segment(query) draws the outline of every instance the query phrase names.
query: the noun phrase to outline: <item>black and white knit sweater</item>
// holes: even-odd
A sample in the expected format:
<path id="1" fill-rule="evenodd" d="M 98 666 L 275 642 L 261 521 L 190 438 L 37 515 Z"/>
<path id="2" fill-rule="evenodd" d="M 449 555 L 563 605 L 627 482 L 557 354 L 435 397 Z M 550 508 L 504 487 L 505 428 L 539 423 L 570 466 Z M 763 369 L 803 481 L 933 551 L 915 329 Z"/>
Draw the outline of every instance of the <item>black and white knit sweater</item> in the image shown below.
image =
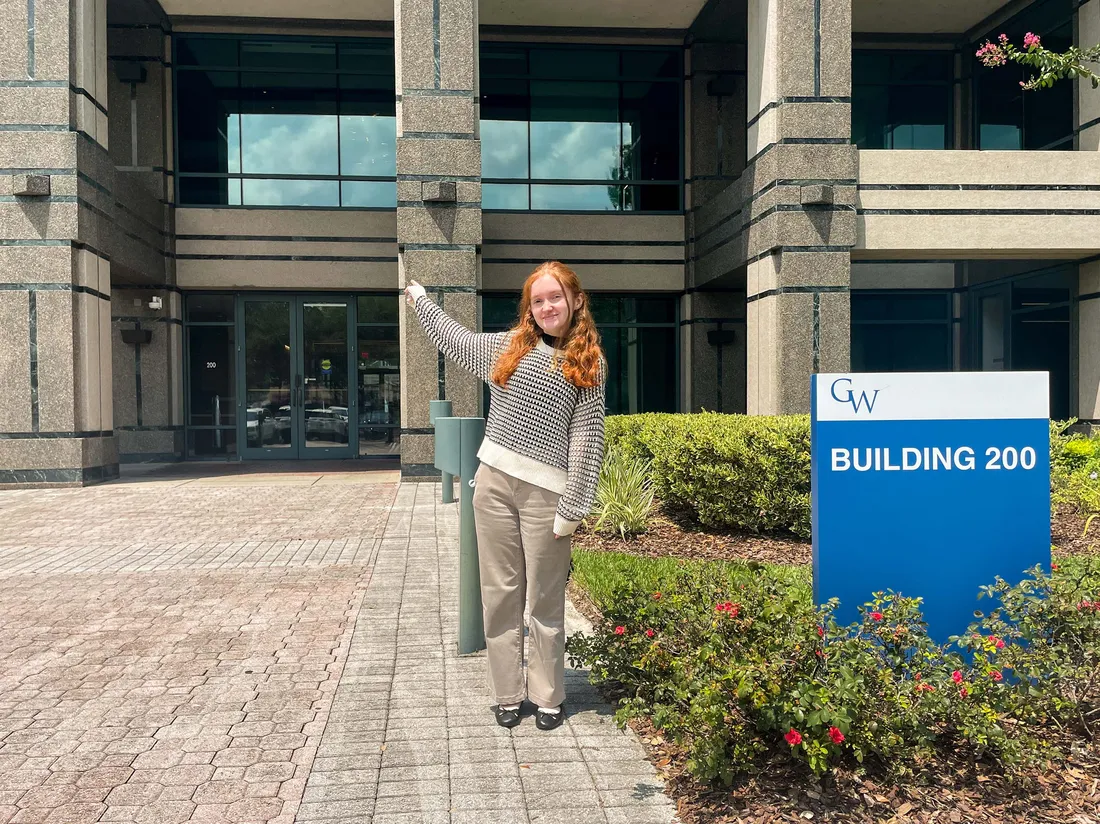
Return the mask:
<path id="1" fill-rule="evenodd" d="M 491 401 L 484 440 L 477 456 L 483 462 L 511 476 L 560 494 L 554 529 L 557 535 L 571 535 L 592 506 L 604 451 L 605 392 L 603 380 L 593 388 L 578 388 L 566 380 L 553 350 L 543 339 L 522 360 L 504 388 L 491 382 L 492 371 L 511 333 L 473 333 L 458 323 L 424 295 L 415 302 L 416 313 L 427 334 L 444 354 L 489 385 Z"/>

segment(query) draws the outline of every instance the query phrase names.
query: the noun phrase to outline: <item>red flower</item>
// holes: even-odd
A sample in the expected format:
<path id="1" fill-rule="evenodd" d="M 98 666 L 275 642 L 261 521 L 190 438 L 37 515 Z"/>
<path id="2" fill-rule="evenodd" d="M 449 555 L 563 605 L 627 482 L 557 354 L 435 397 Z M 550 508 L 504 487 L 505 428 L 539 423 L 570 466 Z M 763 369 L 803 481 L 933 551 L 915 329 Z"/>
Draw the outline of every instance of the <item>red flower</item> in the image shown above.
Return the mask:
<path id="1" fill-rule="evenodd" d="M 997 639 L 996 644 L 995 642 L 996 649 L 1003 649 L 1005 646 L 1005 642 L 1001 639 Z"/>
<path id="2" fill-rule="evenodd" d="M 625 626 L 616 626 L 614 632 L 615 630 L 615 634 L 619 635 L 623 635 L 625 632 Z"/>
<path id="3" fill-rule="evenodd" d="M 660 600 L 662 596 L 662 592 L 656 592 L 652 595 L 653 600 Z"/>
<path id="4" fill-rule="evenodd" d="M 1051 566 L 1052 571 L 1056 572 L 1057 571 L 1058 571 L 1060 567 L 1057 563 L 1052 563 Z"/>
<path id="5" fill-rule="evenodd" d="M 788 744 L 793 747 L 799 745 L 802 741 L 802 737 L 800 733 L 792 727 L 789 732 L 784 737 Z"/>
<path id="6" fill-rule="evenodd" d="M 828 731 L 829 737 L 833 743 L 839 745 L 845 740 L 844 734 L 835 726 L 831 726 Z"/>
<path id="7" fill-rule="evenodd" d="M 825 633 L 825 631 L 823 627 L 819 626 L 818 628 L 817 626 L 817 633 L 820 637 L 824 637 Z"/>
<path id="8" fill-rule="evenodd" d="M 870 618 L 875 621 L 881 621 L 884 617 L 882 613 L 877 611 L 870 613 Z"/>
<path id="9" fill-rule="evenodd" d="M 651 629 L 647 629 L 645 633 L 647 637 L 651 638 L 655 636 L 655 634 L 656 634 L 654 630 L 650 628 Z"/>
<path id="10" fill-rule="evenodd" d="M 1089 601 L 1083 600 L 1076 607 L 1078 611 L 1092 608 L 1093 604 Z"/>
<path id="11" fill-rule="evenodd" d="M 957 670 L 952 673 L 952 680 L 957 684 L 962 683 L 963 677 L 960 671 Z"/>
<path id="12" fill-rule="evenodd" d="M 960 697 L 965 698 L 968 696 L 968 692 L 967 688 L 964 687 L 959 690 Z"/>
<path id="13" fill-rule="evenodd" d="M 1003 677 L 1000 671 L 995 670 L 990 673 L 991 678 L 996 682 L 1000 682 Z"/>

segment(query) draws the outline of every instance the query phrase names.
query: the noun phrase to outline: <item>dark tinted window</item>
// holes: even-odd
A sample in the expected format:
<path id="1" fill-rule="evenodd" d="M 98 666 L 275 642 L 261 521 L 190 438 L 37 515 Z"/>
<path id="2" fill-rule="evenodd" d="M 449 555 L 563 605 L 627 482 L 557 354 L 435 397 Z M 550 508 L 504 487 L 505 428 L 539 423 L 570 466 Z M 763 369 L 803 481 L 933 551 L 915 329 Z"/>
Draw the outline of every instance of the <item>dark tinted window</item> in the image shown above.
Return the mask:
<path id="1" fill-rule="evenodd" d="M 681 207 L 682 128 L 681 105 L 682 51 L 669 49 L 548 48 L 483 43 L 481 53 L 481 120 L 483 204 L 484 209 L 612 211 L 679 211 Z"/>
<path id="2" fill-rule="evenodd" d="M 1074 124 L 1073 103 L 1076 86 L 1075 82 L 1059 82 L 1049 89 L 1023 91 L 1019 84 L 1034 75 L 1032 70 L 1012 64 L 1004 67 L 987 68 L 976 61 L 974 68 L 975 123 L 977 148 L 1006 150 L 1023 149 L 1048 149 L 1071 150 Z M 1003 31 L 1017 47 L 1022 47 L 1023 36 L 1028 32 L 1040 34 L 1044 47 L 1056 52 L 1066 51 L 1073 43 L 1073 23 L 1074 3 L 1070 0 L 1038 0 L 1010 21 L 979 39 L 974 45 L 974 50 L 987 39 L 995 40 Z"/>
<path id="3" fill-rule="evenodd" d="M 952 81 L 955 55 L 951 51 L 909 52 L 856 51 L 853 55 L 852 140 L 863 149 L 943 149 L 953 146 L 951 131 L 954 88 Z"/>
<path id="4" fill-rule="evenodd" d="M 395 208 L 396 204 L 396 136 L 393 41 L 326 41 L 303 38 L 211 38 L 184 36 L 177 38 L 177 128 L 179 159 L 178 200 L 182 205 L 234 205 Z M 227 65 L 240 65 L 240 71 L 210 71 L 203 67 Z"/>

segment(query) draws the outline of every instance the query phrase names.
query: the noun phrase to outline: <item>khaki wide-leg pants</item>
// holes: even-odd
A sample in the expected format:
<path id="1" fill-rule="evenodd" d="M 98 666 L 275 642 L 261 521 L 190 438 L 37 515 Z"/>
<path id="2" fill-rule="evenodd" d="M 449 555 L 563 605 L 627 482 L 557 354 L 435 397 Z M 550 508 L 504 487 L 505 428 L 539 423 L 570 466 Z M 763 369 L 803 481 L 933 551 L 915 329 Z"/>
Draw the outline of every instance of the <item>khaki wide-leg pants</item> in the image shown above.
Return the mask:
<path id="1" fill-rule="evenodd" d="M 525 697 L 539 707 L 556 707 L 564 701 L 565 589 L 570 567 L 571 537 L 554 538 L 553 529 L 556 509 L 560 495 L 516 478 L 482 463 L 475 477 L 474 506 L 488 662 L 489 688 L 494 704 L 519 704 Z M 526 600 L 530 601 L 528 668 L 526 687 L 523 674 L 523 619 Z"/>

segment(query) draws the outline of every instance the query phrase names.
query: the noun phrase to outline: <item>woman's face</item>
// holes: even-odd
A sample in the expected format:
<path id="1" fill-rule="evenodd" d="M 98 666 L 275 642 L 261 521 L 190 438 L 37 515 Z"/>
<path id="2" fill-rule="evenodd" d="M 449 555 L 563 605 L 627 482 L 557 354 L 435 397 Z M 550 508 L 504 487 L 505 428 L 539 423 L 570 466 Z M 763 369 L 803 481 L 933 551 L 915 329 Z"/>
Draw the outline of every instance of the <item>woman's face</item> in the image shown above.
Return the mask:
<path id="1" fill-rule="evenodd" d="M 545 333 L 554 337 L 560 337 L 568 330 L 573 313 L 580 307 L 581 299 L 570 294 L 553 275 L 547 273 L 536 279 L 531 288 L 531 312 L 539 328 Z"/>

